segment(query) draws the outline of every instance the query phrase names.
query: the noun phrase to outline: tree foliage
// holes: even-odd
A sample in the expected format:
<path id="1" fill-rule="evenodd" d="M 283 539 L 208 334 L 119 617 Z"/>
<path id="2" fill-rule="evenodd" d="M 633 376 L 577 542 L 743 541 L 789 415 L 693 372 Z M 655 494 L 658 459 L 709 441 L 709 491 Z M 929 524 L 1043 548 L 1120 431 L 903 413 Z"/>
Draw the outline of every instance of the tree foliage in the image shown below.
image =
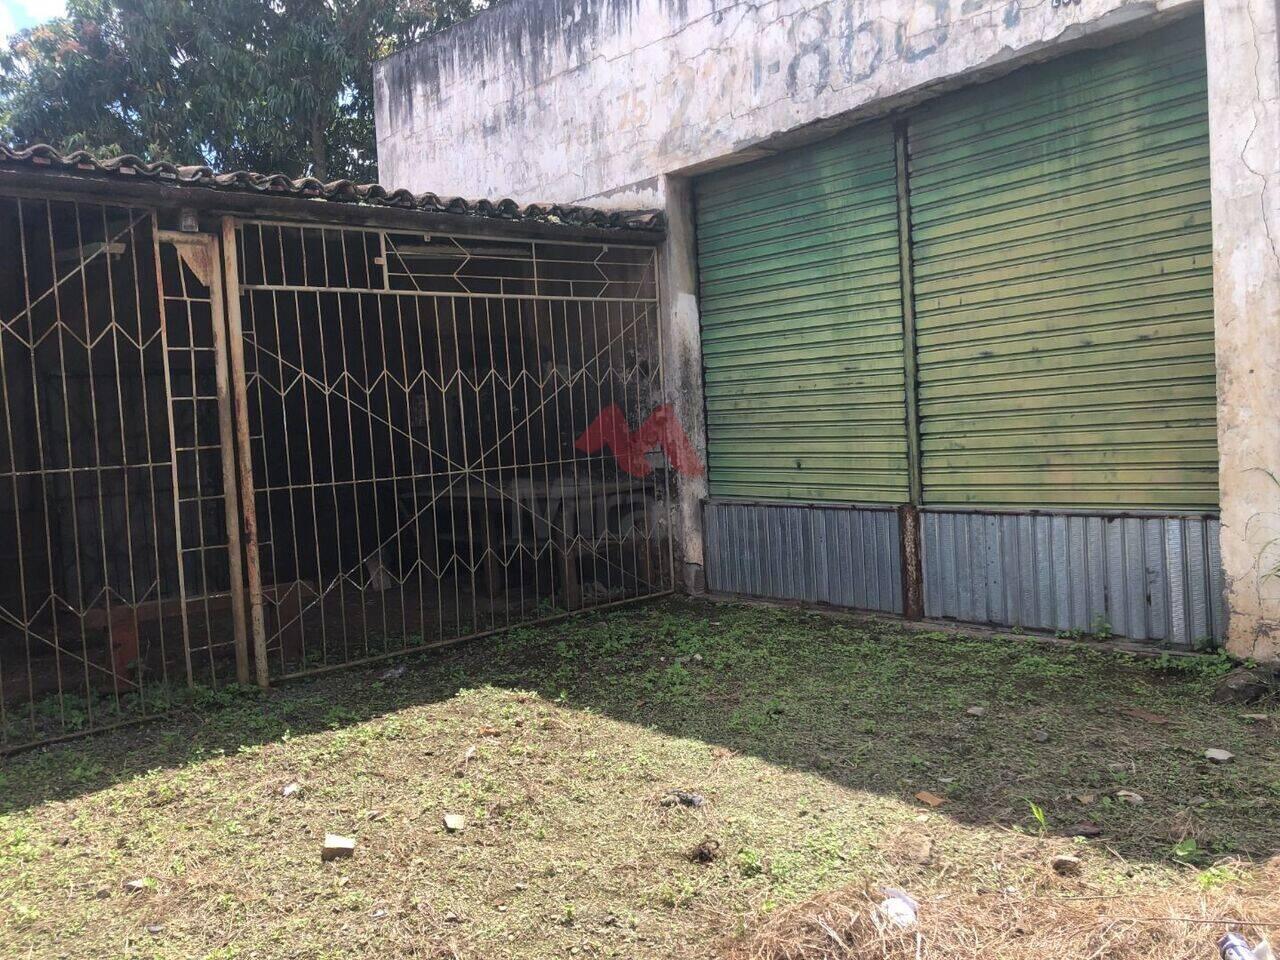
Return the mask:
<path id="1" fill-rule="evenodd" d="M 0 53 L 0 137 L 17 144 L 46 142 L 63 149 L 83 148 L 98 154 L 131 153 L 144 157 L 238 169 L 367 181 L 377 179 L 373 124 L 372 62 L 471 13 L 481 0 L 68 0 L 66 16 L 16 34 Z"/>

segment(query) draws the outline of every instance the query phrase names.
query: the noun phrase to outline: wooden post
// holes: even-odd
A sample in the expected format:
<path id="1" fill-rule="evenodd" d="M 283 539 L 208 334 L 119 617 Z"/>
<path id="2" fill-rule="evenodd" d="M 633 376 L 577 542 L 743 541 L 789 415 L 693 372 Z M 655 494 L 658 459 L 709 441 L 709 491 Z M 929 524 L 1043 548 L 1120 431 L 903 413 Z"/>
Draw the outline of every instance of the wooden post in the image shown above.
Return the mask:
<path id="1" fill-rule="evenodd" d="M 226 327 L 223 271 L 210 268 L 208 281 L 211 305 L 211 321 L 215 353 L 216 389 L 219 423 L 219 436 L 228 544 L 230 587 L 237 680 L 241 685 L 250 683 L 250 672 L 246 625 L 245 586 L 240 537 L 240 508 L 238 494 L 239 483 L 236 466 L 234 429 L 228 368 L 228 340 Z M 210 236 L 205 240 L 209 248 L 209 263 L 212 268 L 219 262 L 215 254 L 217 238 Z"/>
<path id="2" fill-rule="evenodd" d="M 229 354 L 231 365 L 234 424 L 238 462 L 240 501 L 243 521 L 245 569 L 247 573 L 256 683 L 263 688 L 269 687 L 269 676 L 253 476 L 253 465 L 247 402 L 247 385 L 238 272 L 236 221 L 234 217 L 223 217 L 222 222 L 222 270 L 226 294 L 226 311 Z"/>
<path id="3" fill-rule="evenodd" d="M 576 517 L 572 509 L 562 504 L 561 519 L 561 555 L 564 605 L 566 610 L 577 610 L 581 605 L 581 588 L 577 567 L 576 528 Z"/>

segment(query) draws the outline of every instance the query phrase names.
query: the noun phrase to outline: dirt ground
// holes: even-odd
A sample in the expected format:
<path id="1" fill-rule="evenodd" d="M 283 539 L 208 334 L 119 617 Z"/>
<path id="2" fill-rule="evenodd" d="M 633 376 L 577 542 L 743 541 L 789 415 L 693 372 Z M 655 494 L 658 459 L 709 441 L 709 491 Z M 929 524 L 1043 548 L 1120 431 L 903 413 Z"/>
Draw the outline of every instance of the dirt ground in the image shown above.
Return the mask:
<path id="1" fill-rule="evenodd" d="M 884 886 L 903 887 L 921 903 L 922 929 L 952 928 L 993 902 L 1006 919 L 1028 904 L 1058 905 L 1003 924 L 1001 946 L 921 955 L 1042 957 L 1033 927 L 1089 903 L 1078 941 L 1064 925 L 1052 953 L 1068 958 L 1140 956 L 1097 941 L 1096 922 L 1122 922 L 1138 944 L 1165 937 L 1153 956 L 1210 956 L 1225 919 L 1280 924 L 1280 715 L 1270 706 L 1212 706 L 1207 694 L 1228 663 L 1220 657 L 1141 659 L 1080 646 L 907 631 L 897 624 L 756 607 L 675 600 L 577 619 L 405 660 L 401 676 L 359 669 L 271 690 L 209 693 L 181 717 L 0 760 L 0 956 L 18 958 L 433 958 L 882 956 L 838 941 Z M 352 857 L 321 862 L 326 832 L 355 839 Z M 802 955 L 779 952 L 797 928 L 817 944 Z M 1063 854 L 1080 860 L 1061 875 L 1050 862 Z M 1206 748 L 1230 750 L 1235 759 L 1211 764 Z M 445 814 L 465 817 L 463 830 L 446 830 Z"/>

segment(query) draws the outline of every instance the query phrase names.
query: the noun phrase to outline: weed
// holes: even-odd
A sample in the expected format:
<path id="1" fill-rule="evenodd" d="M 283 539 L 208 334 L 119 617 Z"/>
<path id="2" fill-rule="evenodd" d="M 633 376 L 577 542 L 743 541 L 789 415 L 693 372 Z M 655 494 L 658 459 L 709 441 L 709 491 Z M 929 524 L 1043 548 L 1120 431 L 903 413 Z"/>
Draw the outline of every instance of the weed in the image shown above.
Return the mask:
<path id="1" fill-rule="evenodd" d="M 1200 853 L 1200 849 L 1197 841 L 1193 838 L 1187 837 L 1177 843 L 1173 848 L 1173 855 L 1178 859 L 1190 861 L 1194 860 Z"/>
<path id="2" fill-rule="evenodd" d="M 1032 817 L 1037 825 L 1039 835 L 1044 836 L 1048 830 L 1048 824 L 1046 815 L 1044 809 L 1033 801 L 1027 798 L 1027 803 Z"/>
<path id="3" fill-rule="evenodd" d="M 759 853 L 748 848 L 742 848 L 737 852 L 736 859 L 738 871 L 743 877 L 750 878 L 757 877 L 764 873 L 765 868 L 763 860 Z"/>

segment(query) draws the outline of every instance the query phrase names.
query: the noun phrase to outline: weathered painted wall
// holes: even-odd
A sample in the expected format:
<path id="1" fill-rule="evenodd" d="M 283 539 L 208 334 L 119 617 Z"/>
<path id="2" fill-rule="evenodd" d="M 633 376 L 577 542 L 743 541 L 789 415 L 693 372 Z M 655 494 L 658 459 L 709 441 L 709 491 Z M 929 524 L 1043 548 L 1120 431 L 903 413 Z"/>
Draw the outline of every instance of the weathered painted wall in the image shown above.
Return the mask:
<path id="1" fill-rule="evenodd" d="M 1280 661 L 1280 248 L 1280 48 L 1277 43 L 1276 0 L 1207 0 L 1205 10 L 1210 109 L 1215 305 L 1215 343 L 1218 373 L 1218 432 L 1220 465 L 1221 547 L 1228 614 L 1228 650 L 1240 656 Z"/>
<path id="2" fill-rule="evenodd" d="M 753 149 L 787 135 L 818 136 L 850 122 L 850 111 L 878 111 L 924 96 L 932 89 L 1009 68 L 1027 59 L 1059 53 L 1063 43 L 1105 36 L 1192 4 L 1186 0 L 959 0 L 508 0 L 468 22 L 379 64 L 376 74 L 378 151 L 384 184 L 474 196 L 511 196 L 521 201 L 590 199 L 600 205 L 653 204 L 661 200 L 660 175 L 750 156 Z"/>

